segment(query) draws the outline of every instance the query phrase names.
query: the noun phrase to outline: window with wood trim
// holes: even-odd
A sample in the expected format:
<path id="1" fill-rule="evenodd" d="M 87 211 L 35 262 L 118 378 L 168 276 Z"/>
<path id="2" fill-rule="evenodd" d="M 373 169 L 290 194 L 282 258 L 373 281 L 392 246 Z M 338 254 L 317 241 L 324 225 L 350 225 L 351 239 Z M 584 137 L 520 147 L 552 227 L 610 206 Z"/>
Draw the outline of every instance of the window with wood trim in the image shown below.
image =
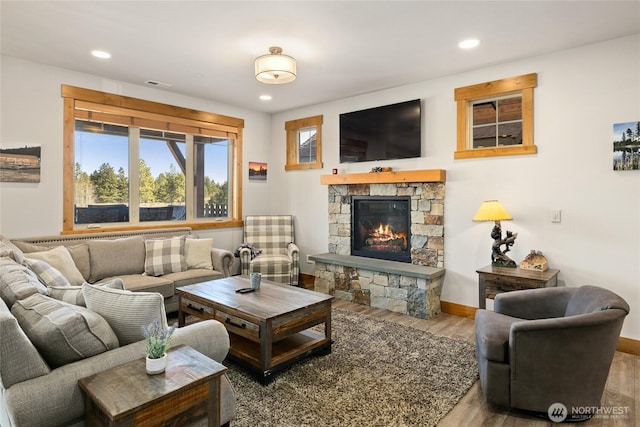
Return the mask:
<path id="1" fill-rule="evenodd" d="M 236 227 L 242 224 L 241 199 L 241 161 L 243 120 L 235 118 L 75 87 L 63 85 L 64 111 L 64 199 L 63 232 L 77 232 L 87 229 L 114 229 L 187 226 L 196 229 L 227 227 Z"/>
<path id="2" fill-rule="evenodd" d="M 322 168 L 321 144 L 322 134 L 321 127 L 323 119 L 322 114 L 317 116 L 309 117 L 285 122 L 286 137 L 287 143 L 287 154 L 285 170 L 293 170 Z"/>
<path id="3" fill-rule="evenodd" d="M 455 89 L 454 96 L 457 106 L 457 149 L 454 155 L 455 159 L 530 154 L 535 154 L 537 149 L 533 142 L 533 89 L 537 84 L 537 74 L 533 73 L 526 75 L 483 83 Z"/>

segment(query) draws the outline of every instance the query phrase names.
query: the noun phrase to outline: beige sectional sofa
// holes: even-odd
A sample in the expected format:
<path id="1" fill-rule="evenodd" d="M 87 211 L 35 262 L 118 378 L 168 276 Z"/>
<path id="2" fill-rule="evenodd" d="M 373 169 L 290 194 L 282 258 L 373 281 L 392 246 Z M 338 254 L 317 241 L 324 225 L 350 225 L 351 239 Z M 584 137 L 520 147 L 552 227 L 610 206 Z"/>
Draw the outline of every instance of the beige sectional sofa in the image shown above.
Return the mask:
<path id="1" fill-rule="evenodd" d="M 117 277 L 123 280 L 125 289 L 135 291 L 157 292 L 163 295 L 167 313 L 178 311 L 178 297 L 175 289 L 178 287 L 230 276 L 235 257 L 231 251 L 213 247 L 211 239 L 199 239 L 188 226 L 183 228 L 63 235 L 12 239 L 11 242 L 31 258 L 34 253 L 46 260 L 48 255 L 42 253 L 62 246 L 66 247 L 82 277 L 70 284 L 78 286 L 84 281 L 91 283 L 104 283 Z M 157 275 L 147 274 L 149 259 L 146 252 L 147 240 L 165 240 L 172 237 L 185 238 L 186 253 L 185 257 L 186 265 L 182 271 L 172 271 Z M 202 250 L 207 252 L 206 256 L 211 259 L 207 266 L 203 257 Z M 209 247 L 199 244 L 204 242 L 211 243 Z"/>
<path id="2" fill-rule="evenodd" d="M 189 228 L 159 232 L 111 233 L 97 236 L 62 236 L 40 239 L 16 239 L 15 244 L 4 238 L 0 240 L 0 427 L 84 426 L 84 397 L 77 384 L 78 379 L 143 357 L 145 344 L 141 326 L 157 320 L 166 324 L 166 313 L 173 305 L 176 286 L 217 278 L 228 274 L 233 258 L 230 252 L 210 249 L 212 269 L 198 263 L 209 264 L 201 252 L 209 246 L 198 241 L 200 254 L 191 259 L 194 267 L 182 271 L 164 272 L 187 267 L 180 257 L 170 258 L 175 246 L 180 248 L 190 234 Z M 223 325 L 215 320 L 208 320 L 177 329 L 172 339 L 172 346 L 184 344 L 219 362 L 223 361 L 229 351 L 229 337 Z M 222 382 L 221 413 L 223 423 L 229 423 L 235 416 L 235 392 L 225 375 Z M 42 250 L 45 245 L 53 249 Z M 154 237 L 154 242 L 145 241 Z M 51 268 L 56 263 L 60 268 Z"/>

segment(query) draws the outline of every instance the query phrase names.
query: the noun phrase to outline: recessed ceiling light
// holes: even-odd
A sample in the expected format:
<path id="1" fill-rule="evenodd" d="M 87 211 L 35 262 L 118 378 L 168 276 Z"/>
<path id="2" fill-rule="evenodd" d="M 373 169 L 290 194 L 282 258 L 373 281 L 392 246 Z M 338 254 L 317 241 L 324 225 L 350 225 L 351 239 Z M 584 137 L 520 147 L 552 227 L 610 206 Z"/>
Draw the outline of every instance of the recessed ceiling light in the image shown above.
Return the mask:
<path id="1" fill-rule="evenodd" d="M 93 50 L 91 53 L 93 56 L 102 59 L 107 59 L 111 58 L 111 54 L 109 52 L 98 50 Z"/>
<path id="2" fill-rule="evenodd" d="M 462 41 L 457 45 L 462 49 L 469 49 L 477 47 L 480 43 L 481 42 L 477 39 L 467 39 Z"/>
<path id="3" fill-rule="evenodd" d="M 270 95 L 261 95 L 260 94 L 259 99 L 263 101 L 267 101 L 272 100 L 272 96 Z"/>

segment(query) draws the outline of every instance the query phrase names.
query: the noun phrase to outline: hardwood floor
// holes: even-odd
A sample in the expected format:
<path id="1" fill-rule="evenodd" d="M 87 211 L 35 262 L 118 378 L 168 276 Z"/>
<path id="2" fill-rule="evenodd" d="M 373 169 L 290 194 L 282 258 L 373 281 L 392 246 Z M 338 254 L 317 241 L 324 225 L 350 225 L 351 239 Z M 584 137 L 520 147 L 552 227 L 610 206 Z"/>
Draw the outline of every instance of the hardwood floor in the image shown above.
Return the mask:
<path id="1" fill-rule="evenodd" d="M 626 411 L 620 418 L 597 416 L 585 423 L 577 424 L 591 427 L 610 426 L 640 426 L 640 356 L 616 352 L 610 371 L 602 401 L 602 407 Z M 513 426 L 550 427 L 558 424 L 546 420 L 534 417 L 522 412 L 494 407 L 485 403 L 479 380 L 444 419 L 438 424 L 443 427 L 502 426 Z M 405 315 L 360 305 L 337 299 L 333 301 L 333 307 L 345 309 L 445 336 L 471 341 L 475 341 L 474 320 L 443 313 L 431 320 L 418 319 Z"/>

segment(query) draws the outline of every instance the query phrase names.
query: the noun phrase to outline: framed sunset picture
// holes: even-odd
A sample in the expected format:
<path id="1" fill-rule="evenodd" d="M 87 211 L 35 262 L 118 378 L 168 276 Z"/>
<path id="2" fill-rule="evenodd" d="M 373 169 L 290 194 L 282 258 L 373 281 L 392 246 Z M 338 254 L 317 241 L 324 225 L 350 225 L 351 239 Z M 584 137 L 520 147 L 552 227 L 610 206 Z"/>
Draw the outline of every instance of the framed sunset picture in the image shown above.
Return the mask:
<path id="1" fill-rule="evenodd" d="M 255 162 L 249 161 L 249 180 L 256 180 L 267 181 L 267 163 Z"/>

